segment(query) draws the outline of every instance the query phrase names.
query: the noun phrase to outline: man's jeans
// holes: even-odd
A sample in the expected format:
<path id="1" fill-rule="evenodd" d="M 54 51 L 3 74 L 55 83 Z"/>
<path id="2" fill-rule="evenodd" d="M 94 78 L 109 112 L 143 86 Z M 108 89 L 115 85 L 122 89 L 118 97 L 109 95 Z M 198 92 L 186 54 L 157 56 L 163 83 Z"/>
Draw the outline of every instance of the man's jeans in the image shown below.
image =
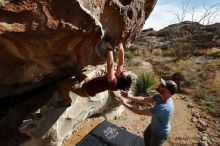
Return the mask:
<path id="1" fill-rule="evenodd" d="M 168 135 L 163 135 L 159 136 L 154 134 L 154 133 L 151 132 L 151 126 L 150 124 L 144 132 L 144 134 L 145 146 L 164 146 L 162 145 L 166 142 Z"/>

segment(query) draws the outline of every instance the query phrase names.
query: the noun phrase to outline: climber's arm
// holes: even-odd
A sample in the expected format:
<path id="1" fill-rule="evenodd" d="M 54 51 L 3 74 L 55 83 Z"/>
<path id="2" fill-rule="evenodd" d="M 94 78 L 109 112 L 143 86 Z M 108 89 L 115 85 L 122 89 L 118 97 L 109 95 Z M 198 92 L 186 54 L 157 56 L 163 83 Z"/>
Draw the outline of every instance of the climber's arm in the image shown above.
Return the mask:
<path id="1" fill-rule="evenodd" d="M 115 79 L 114 68 L 114 63 L 113 52 L 113 48 L 108 42 L 107 44 L 107 52 L 108 50 L 107 55 L 107 78 L 109 82 L 113 81 L 114 77 Z"/>
<path id="2" fill-rule="evenodd" d="M 119 76 L 122 71 L 123 71 L 124 57 L 124 51 L 123 44 L 121 43 L 119 43 L 119 57 L 118 55 L 119 59 L 118 57 L 118 63 L 117 67 L 116 76 Z"/>

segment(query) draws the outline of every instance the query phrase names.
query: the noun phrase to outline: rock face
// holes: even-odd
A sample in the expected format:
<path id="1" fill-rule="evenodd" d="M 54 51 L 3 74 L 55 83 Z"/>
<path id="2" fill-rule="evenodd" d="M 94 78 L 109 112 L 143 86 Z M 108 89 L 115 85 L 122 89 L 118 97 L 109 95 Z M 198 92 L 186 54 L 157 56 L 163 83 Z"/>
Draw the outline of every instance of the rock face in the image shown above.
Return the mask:
<path id="1" fill-rule="evenodd" d="M 13 146 L 17 145 L 26 146 L 48 146 L 55 145 L 59 146 L 62 145 L 64 139 L 68 136 L 70 136 L 75 129 L 78 123 L 84 120 L 90 116 L 94 114 L 100 113 L 106 110 L 112 109 L 115 105 L 112 99 L 115 94 L 113 92 L 107 91 L 97 94 L 93 97 L 84 97 L 74 91 L 72 87 L 77 83 L 78 79 L 73 77 L 62 81 L 61 83 L 57 83 L 52 86 L 43 87 L 33 91 L 32 93 L 26 94 L 17 98 L 17 101 L 9 100 L 0 102 L 1 109 L 0 116 L 0 131 L 1 129 L 0 139 L 1 145 Z M 90 78 L 102 75 L 105 71 L 106 66 L 101 65 L 91 68 L 84 68 L 83 75 Z M 68 98 L 71 98 L 71 105 L 65 104 L 60 104 Z M 70 86 L 63 86 L 65 85 L 70 83 Z"/>
<path id="2" fill-rule="evenodd" d="M 138 37 L 135 42 L 135 44 L 139 45 L 143 45 L 150 49 L 158 49 L 156 48 L 165 49 L 174 47 L 178 47 L 179 44 L 183 44 L 186 43 L 192 46 L 192 47 L 200 49 L 201 48 L 208 48 L 215 47 L 220 48 L 220 23 L 218 23 L 211 25 L 202 25 L 198 23 L 194 22 L 190 22 L 186 21 L 178 24 L 174 24 L 167 27 L 158 31 L 155 31 L 152 29 L 143 30 L 141 34 Z"/>
<path id="3" fill-rule="evenodd" d="M 0 69 L 0 97 L 16 95 L 33 89 L 42 85 L 69 75 L 73 73 L 74 68 L 84 66 L 89 64 L 96 65 L 104 62 L 104 56 L 101 45 L 105 40 L 106 36 L 110 36 L 114 42 L 123 41 L 126 46 L 132 43 L 141 30 L 146 20 L 154 7 L 156 0 L 69 0 L 65 1 L 61 0 L 20 0 L 16 1 L 12 0 L 4 0 L 0 2 Z"/>
<path id="4" fill-rule="evenodd" d="M 78 123 L 84 120 L 90 116 L 94 114 L 100 113 L 104 110 L 108 108 L 108 105 L 111 100 L 109 99 L 114 98 L 107 91 L 98 94 L 94 97 L 87 98 L 79 96 L 71 91 L 69 93 L 72 100 L 71 107 L 56 107 L 56 97 L 53 97 L 51 101 L 50 101 L 43 107 L 39 109 L 37 113 L 34 113 L 32 117 L 37 114 L 38 115 L 42 115 L 41 119 L 32 118 L 25 120 L 20 128 L 20 131 L 30 136 L 32 138 L 21 145 L 26 146 L 35 145 L 39 146 L 46 145 L 62 145 L 64 139 L 68 136 L 70 136 L 75 129 Z M 47 140 L 50 139 L 50 141 Z"/>
<path id="5" fill-rule="evenodd" d="M 0 141 L 1 145 L 13 146 L 18 144 L 35 146 L 44 145 L 61 145 L 66 136 L 69 136 L 79 122 L 94 114 L 99 113 L 107 108 L 113 93 L 107 91 L 99 94 L 92 98 L 78 96 L 70 89 L 65 89 L 65 94 L 61 94 L 62 85 L 60 81 L 64 82 L 66 78 L 71 76 L 76 78 L 79 70 L 82 72 L 81 67 L 88 65 L 93 65 L 97 66 L 105 61 L 105 45 L 106 38 L 111 37 L 115 43 L 121 41 L 126 45 L 132 43 L 141 30 L 146 20 L 154 7 L 156 0 L 52 0 L 0 0 L 0 108 Z M 71 105 L 67 107 L 61 107 L 59 100 L 67 96 L 71 98 Z M 103 74 L 104 70 L 102 70 L 95 75 Z M 96 76 L 86 73 L 84 74 L 90 76 Z M 90 67 L 90 70 L 97 67 Z"/>

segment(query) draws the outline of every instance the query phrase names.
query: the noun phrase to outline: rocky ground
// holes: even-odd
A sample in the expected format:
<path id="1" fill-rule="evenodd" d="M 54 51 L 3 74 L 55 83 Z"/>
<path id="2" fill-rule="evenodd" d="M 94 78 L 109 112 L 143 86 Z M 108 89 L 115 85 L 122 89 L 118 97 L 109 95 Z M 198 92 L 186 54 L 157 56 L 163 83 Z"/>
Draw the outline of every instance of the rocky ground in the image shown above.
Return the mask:
<path id="1" fill-rule="evenodd" d="M 216 118 L 208 114 L 197 105 L 194 101 L 192 94 L 182 93 L 184 94 L 178 94 L 173 97 L 174 101 L 175 109 L 175 113 L 171 124 L 172 126 L 172 130 L 168 140 L 165 146 L 194 146 L 198 145 L 205 146 L 215 146 L 220 145 L 220 127 L 220 122 L 219 118 Z M 95 125 L 99 124 L 104 118 L 120 127 L 124 128 L 128 131 L 132 133 L 143 137 L 143 133 L 146 128 L 150 122 L 151 117 L 141 116 L 133 113 L 127 109 L 120 105 L 116 111 L 112 111 L 106 115 L 102 115 L 99 120 L 92 118 L 89 119 L 86 123 L 87 126 L 80 126 L 83 128 L 79 128 L 80 134 L 76 132 L 69 138 L 67 140 L 66 144 L 67 146 L 76 144 L 76 142 L 81 140 Z M 151 71 L 158 68 L 158 66 L 152 66 L 149 62 L 145 62 L 141 61 L 141 57 L 135 57 L 133 60 L 132 65 L 127 68 L 137 72 L 145 70 Z M 80 123 L 83 125 L 85 123 Z"/>
<path id="2" fill-rule="evenodd" d="M 204 146 L 211 145 L 219 145 L 220 143 L 219 134 L 219 130 L 220 124 L 218 119 L 215 119 L 201 112 L 195 107 L 190 98 L 190 97 L 183 95 L 179 94 L 174 97 L 175 113 L 171 124 L 172 126 L 172 130 L 168 140 L 166 144 L 166 146 L 177 146 L 175 145 L 181 146 L 185 145 L 189 146 L 196 145 L 200 145 Z M 111 122 L 116 124 L 116 125 L 125 127 L 129 132 L 142 136 L 143 136 L 143 132 L 147 126 L 150 122 L 151 117 L 141 116 L 137 115 L 131 112 L 126 109 L 121 116 L 115 119 L 110 120 Z M 216 127 L 216 131 L 212 129 Z"/>
<path id="3" fill-rule="evenodd" d="M 169 138 L 167 143 L 166 146 L 179 145 L 197 145 L 199 142 L 200 135 L 199 137 L 198 131 L 195 124 L 191 122 L 192 115 L 191 114 L 189 110 L 185 101 L 181 99 L 181 95 L 178 95 L 174 97 L 175 112 L 174 117 L 172 121 L 172 131 Z M 130 132 L 138 135 L 143 137 L 143 133 L 146 128 L 150 122 L 151 118 L 151 117 L 137 115 L 126 109 L 121 116 L 115 119 L 109 120 L 113 123 L 114 123 L 119 126 L 124 127 Z"/>
<path id="4" fill-rule="evenodd" d="M 210 118 L 210 116 L 199 113 L 199 111 L 194 105 L 188 96 L 179 94 L 174 97 L 175 113 L 171 124 L 172 126 L 172 130 L 168 140 L 165 146 L 193 146 L 202 145 L 200 146 L 216 145 L 216 146 L 220 144 L 219 137 L 218 133 L 211 133 L 214 135 L 209 135 L 213 128 L 218 127 L 220 127 L 220 122 L 216 119 Z M 151 117 L 141 116 L 133 113 L 124 107 L 120 107 L 105 116 L 87 119 L 87 121 L 80 123 L 77 131 L 70 137 L 65 141 L 65 146 L 75 145 L 87 135 L 94 127 L 100 123 L 105 119 L 111 122 L 120 127 L 124 128 L 128 131 L 139 136 L 143 137 L 143 133 L 145 129 L 148 125 L 150 123 Z M 220 129 L 218 128 L 218 132 Z"/>

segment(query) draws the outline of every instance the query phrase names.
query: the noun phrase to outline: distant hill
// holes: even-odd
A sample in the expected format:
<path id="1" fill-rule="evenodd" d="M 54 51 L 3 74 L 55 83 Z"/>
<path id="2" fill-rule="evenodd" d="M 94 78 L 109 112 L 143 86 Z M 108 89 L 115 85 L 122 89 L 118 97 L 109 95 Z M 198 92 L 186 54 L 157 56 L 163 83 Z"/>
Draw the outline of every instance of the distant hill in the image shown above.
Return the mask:
<path id="1" fill-rule="evenodd" d="M 162 29 L 158 31 L 152 30 L 154 29 L 149 29 L 143 30 L 139 36 L 135 40 L 134 44 L 144 46 L 150 49 L 157 49 L 155 48 L 165 49 L 173 47 L 176 47 L 181 44 L 186 43 L 190 45 L 194 48 L 209 48 L 213 47 L 220 48 L 220 23 L 218 23 L 211 25 L 202 25 L 196 22 L 192 22 L 186 21 L 180 23 L 171 25 Z"/>

